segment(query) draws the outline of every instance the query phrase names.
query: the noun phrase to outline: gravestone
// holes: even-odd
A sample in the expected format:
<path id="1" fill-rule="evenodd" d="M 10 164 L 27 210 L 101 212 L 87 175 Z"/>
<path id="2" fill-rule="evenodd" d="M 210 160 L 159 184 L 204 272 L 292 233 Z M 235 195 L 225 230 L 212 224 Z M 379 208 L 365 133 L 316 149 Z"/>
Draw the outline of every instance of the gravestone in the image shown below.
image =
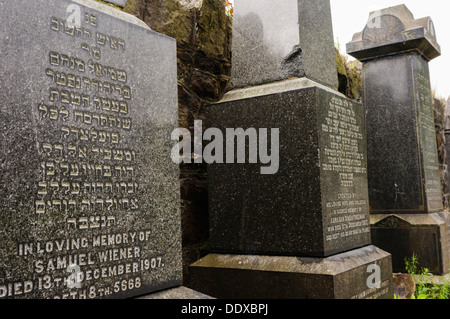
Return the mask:
<path id="1" fill-rule="evenodd" d="M 379 247 L 393 253 L 393 265 L 395 273 L 405 270 L 404 258 L 409 258 L 415 253 L 418 257 L 422 267 L 426 267 L 434 274 L 447 273 L 450 266 L 448 255 L 448 226 L 447 215 L 443 213 L 443 198 L 440 177 L 429 69 L 428 62 L 440 55 L 440 50 L 431 18 L 416 19 L 406 6 L 400 5 L 371 13 L 368 23 L 362 32 L 355 34 L 352 42 L 347 45 L 347 53 L 363 62 L 363 92 L 367 113 L 368 155 L 367 159 L 372 233 L 372 242 Z"/>
<path id="2" fill-rule="evenodd" d="M 230 91 L 219 103 L 209 106 L 206 112 L 207 128 L 226 133 L 226 142 L 236 142 L 237 146 L 216 149 L 227 161 L 210 164 L 208 169 L 210 228 L 209 255 L 191 265 L 189 287 L 218 298 L 392 298 L 392 276 L 390 255 L 371 245 L 369 221 L 364 109 L 362 105 L 346 98 L 331 88 L 305 77 L 292 78 L 293 74 L 284 74 L 278 82 L 252 86 L 255 82 L 241 83 L 246 87 Z M 300 42 L 299 51 L 320 57 L 323 51 L 312 44 L 322 35 L 319 29 L 303 30 L 298 18 L 287 20 L 286 34 L 280 29 L 279 37 L 299 43 L 294 29 L 298 28 L 312 41 Z M 314 16 L 324 16 L 324 25 L 331 21 L 331 15 L 328 0 L 318 1 L 292 1 L 307 21 Z M 256 69 L 267 60 L 250 60 L 247 56 L 233 55 L 234 81 L 241 76 L 239 68 L 245 70 Z M 286 12 L 284 7 L 269 1 L 263 1 L 255 10 L 262 18 L 271 13 L 276 17 Z M 321 61 L 318 57 L 315 61 L 304 59 L 301 66 L 308 70 Z M 327 75 L 337 71 L 334 59 L 333 69 L 317 74 L 326 84 Z M 378 278 L 376 287 L 368 283 L 374 266 Z M 240 16 L 239 9 L 247 0 L 235 1 L 235 15 Z M 233 27 L 243 34 L 242 24 L 236 23 Z M 258 49 L 249 43 L 248 52 Z M 332 41 L 325 52 L 333 49 Z M 270 20 L 264 29 L 270 28 Z"/>
<path id="3" fill-rule="evenodd" d="M 126 7 L 124 6 L 126 5 L 128 0 L 103 0 L 106 2 L 111 3 L 122 7 Z"/>
<path id="4" fill-rule="evenodd" d="M 335 72 L 336 60 L 335 56 L 330 3 L 326 1 L 292 0 L 278 1 L 276 10 L 273 10 L 273 1 L 265 0 L 235 1 L 233 19 L 232 84 L 236 89 L 245 86 L 263 84 L 292 77 L 307 77 L 312 80 L 333 88 L 338 88 L 337 72 Z M 314 35 L 309 31 L 315 29 Z"/>
<path id="5" fill-rule="evenodd" d="M 0 0 L 0 101 L 0 135 L 2 142 L 0 153 L 0 298 L 116 298 L 131 297 L 182 285 L 181 240 L 179 201 L 179 169 L 170 159 L 171 133 L 178 125 L 176 51 L 175 40 L 152 31 L 136 18 L 107 6 L 91 1 L 45 0 Z"/>

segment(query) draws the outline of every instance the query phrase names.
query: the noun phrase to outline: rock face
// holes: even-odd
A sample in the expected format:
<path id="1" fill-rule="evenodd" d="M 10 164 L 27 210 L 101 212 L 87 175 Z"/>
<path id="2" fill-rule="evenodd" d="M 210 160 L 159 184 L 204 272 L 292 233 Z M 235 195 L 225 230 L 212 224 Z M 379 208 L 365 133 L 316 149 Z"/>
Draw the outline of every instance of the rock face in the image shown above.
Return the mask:
<path id="1" fill-rule="evenodd" d="M 225 8 L 225 1 L 209 0 L 198 0 L 194 1 L 178 0 L 153 1 L 148 0 L 129 0 L 123 10 L 138 17 L 146 23 L 154 30 L 177 39 L 178 74 L 179 127 L 188 128 L 193 132 L 194 126 L 194 120 L 205 120 L 205 106 L 220 99 L 230 85 L 231 67 L 231 17 L 227 16 Z M 201 257 L 201 250 L 209 236 L 208 216 L 207 173 L 206 164 L 181 164 L 181 201 L 183 232 L 184 260 L 186 266 Z"/>

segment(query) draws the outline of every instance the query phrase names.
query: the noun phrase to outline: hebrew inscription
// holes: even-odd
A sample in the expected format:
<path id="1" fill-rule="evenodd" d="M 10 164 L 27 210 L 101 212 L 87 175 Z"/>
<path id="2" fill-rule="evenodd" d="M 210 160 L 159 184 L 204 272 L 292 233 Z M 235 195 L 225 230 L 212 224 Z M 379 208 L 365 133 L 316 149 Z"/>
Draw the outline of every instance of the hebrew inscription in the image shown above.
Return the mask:
<path id="1" fill-rule="evenodd" d="M 5 54 L 0 62 L 1 99 L 5 106 L 0 109 L 0 136 L 6 142 L 1 150 L 0 219 L 0 299 L 19 298 L 83 299 L 129 297 L 175 286 L 181 281 L 181 246 L 179 238 L 177 167 L 163 153 L 166 147 L 169 156 L 171 148 L 169 144 L 172 124 L 176 125 L 176 65 L 174 41 L 101 12 L 64 0 L 37 0 L 26 4 L 0 0 L 2 11 L 17 10 L 17 16 L 29 14 L 25 7 L 37 12 L 30 19 L 26 41 L 20 41 L 21 21 L 0 16 L 10 34 L 0 33 L 0 46 Z M 158 48 L 161 52 L 150 49 L 141 66 L 125 62 L 135 59 L 136 44 L 146 42 L 146 46 Z M 158 85 L 156 78 L 166 87 L 153 92 L 152 86 Z M 17 59 L 16 52 L 27 52 L 28 58 Z M 157 115 L 160 109 L 164 111 L 160 125 Z"/>

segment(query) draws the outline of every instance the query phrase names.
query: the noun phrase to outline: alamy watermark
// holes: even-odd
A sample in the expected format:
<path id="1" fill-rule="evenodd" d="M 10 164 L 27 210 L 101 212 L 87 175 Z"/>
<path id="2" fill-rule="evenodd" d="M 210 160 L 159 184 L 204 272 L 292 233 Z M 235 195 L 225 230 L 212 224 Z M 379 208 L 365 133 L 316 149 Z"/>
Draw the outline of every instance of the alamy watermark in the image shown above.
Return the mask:
<path id="1" fill-rule="evenodd" d="M 279 169 L 279 128 L 273 128 L 269 129 L 265 128 L 249 128 L 245 130 L 242 128 L 226 128 L 224 132 L 217 128 L 208 128 L 203 133 L 203 125 L 202 121 L 194 121 L 194 142 L 192 142 L 191 132 L 185 128 L 178 128 L 173 131 L 171 136 L 172 140 L 179 142 L 172 148 L 171 157 L 175 164 L 185 163 L 230 164 L 256 164 L 260 163 L 262 167 L 260 171 L 262 175 L 273 175 L 277 173 Z M 210 141 L 210 143 L 203 148 L 203 141 Z M 192 153 L 192 143 L 194 147 Z"/>
<path id="2" fill-rule="evenodd" d="M 377 288 L 381 288 L 381 268 L 379 265 L 375 264 L 370 264 L 367 268 L 367 273 L 370 273 L 366 281 L 367 287 L 370 289 Z"/>

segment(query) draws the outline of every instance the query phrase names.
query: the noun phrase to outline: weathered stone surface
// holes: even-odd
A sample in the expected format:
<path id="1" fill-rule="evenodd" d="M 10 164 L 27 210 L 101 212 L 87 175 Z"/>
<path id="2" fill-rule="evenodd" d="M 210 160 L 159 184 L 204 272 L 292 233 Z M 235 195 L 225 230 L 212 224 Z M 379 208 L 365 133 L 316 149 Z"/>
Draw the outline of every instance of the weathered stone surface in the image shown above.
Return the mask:
<path id="1" fill-rule="evenodd" d="M 389 55 L 410 52 L 416 52 L 428 61 L 433 59 L 440 55 L 440 47 L 436 39 L 436 35 L 433 22 L 430 17 L 415 19 L 413 15 L 407 7 L 403 4 L 376 11 L 371 13 L 367 24 L 362 32 L 355 34 L 352 41 L 347 44 L 347 52 L 359 60 L 363 61 Z"/>
<path id="2" fill-rule="evenodd" d="M 0 137 L 2 141 L 0 152 L 0 243 L 0 298 L 108 298 L 129 297 L 178 286 L 182 283 L 181 243 L 179 202 L 180 198 L 179 169 L 170 159 L 171 133 L 178 126 L 176 66 L 176 45 L 174 40 L 143 27 L 136 18 L 95 2 L 58 0 L 14 1 L 0 0 L 0 57 L 0 101 Z M 73 283 L 81 286 L 70 289 L 72 272 L 81 276 Z M 76 28 L 67 22 L 80 23 Z M 144 46 L 146 54 L 139 54 Z"/>
<path id="3" fill-rule="evenodd" d="M 220 100 L 230 85 L 231 67 L 231 18 L 225 14 L 225 1 L 209 0 L 167 0 L 163 1 L 141 0 L 129 0 L 124 10 L 134 15 L 144 21 L 154 30 L 170 36 L 177 40 L 179 126 L 193 130 L 195 120 L 204 120 L 206 105 Z M 187 266 L 198 259 L 209 235 L 208 219 L 207 168 L 206 164 L 181 164 L 181 207 L 183 231 L 183 242 L 185 270 L 185 278 L 187 275 Z"/>
<path id="4" fill-rule="evenodd" d="M 363 248 L 325 258 L 283 257 L 277 257 L 242 255 L 209 255 L 195 263 L 191 266 L 192 282 L 192 288 L 217 298 L 228 299 L 366 299 L 370 298 L 389 299 L 393 297 L 392 282 L 391 255 L 373 246 Z M 367 284 L 372 282 L 368 277 L 370 266 L 374 264 L 380 267 L 380 287 L 369 288 Z"/>
<path id="5" fill-rule="evenodd" d="M 208 168 L 209 182 L 210 240 L 211 251 L 223 253 L 247 253 L 302 256 L 327 256 L 370 244 L 370 233 L 368 211 L 364 109 L 361 104 L 355 103 L 330 89 L 303 78 L 264 86 L 232 91 L 220 102 L 210 106 L 207 110 L 207 126 L 226 132 L 226 128 L 256 128 L 268 128 L 269 140 L 271 127 L 279 129 L 279 170 L 272 175 L 261 175 L 262 163 L 250 164 L 247 156 L 245 164 L 211 164 Z"/>
<path id="6" fill-rule="evenodd" d="M 232 85 L 237 88 L 253 85 L 257 85 L 293 77 L 305 77 L 333 88 L 338 87 L 330 4 L 329 0 L 310 1 L 306 0 L 286 0 L 275 3 L 270 0 L 235 0 L 234 5 L 233 36 L 233 56 Z"/>
<path id="7" fill-rule="evenodd" d="M 415 292 L 415 287 L 416 285 L 412 275 L 408 274 L 394 274 L 393 279 L 393 284 L 394 294 L 400 299 L 411 299 Z"/>
<path id="8" fill-rule="evenodd" d="M 446 209 L 449 207 L 449 191 L 448 170 L 446 162 L 447 154 L 446 144 L 445 125 L 445 100 L 444 103 L 440 99 L 434 98 L 433 100 L 434 118 L 436 134 L 437 149 L 439 164 L 441 185 L 443 197 L 443 208 Z"/>

